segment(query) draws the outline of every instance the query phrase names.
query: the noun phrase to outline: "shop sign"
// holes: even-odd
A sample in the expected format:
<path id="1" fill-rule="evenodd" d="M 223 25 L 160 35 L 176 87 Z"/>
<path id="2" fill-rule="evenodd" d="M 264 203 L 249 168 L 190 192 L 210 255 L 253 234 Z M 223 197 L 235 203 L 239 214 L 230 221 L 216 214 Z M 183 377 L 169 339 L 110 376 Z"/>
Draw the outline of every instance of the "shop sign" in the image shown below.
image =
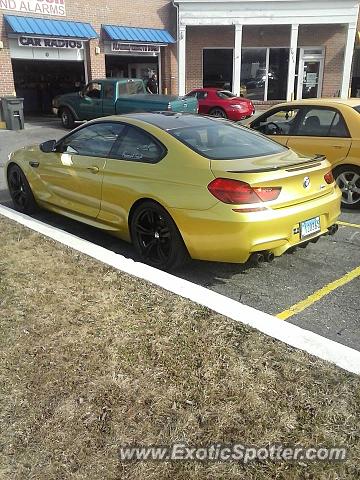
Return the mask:
<path id="1" fill-rule="evenodd" d="M 112 42 L 111 46 L 111 50 L 115 52 L 141 53 L 159 53 L 160 49 L 160 45 L 150 45 L 132 44 L 128 44 L 117 42 Z"/>
<path id="2" fill-rule="evenodd" d="M 74 39 L 47 38 L 40 37 L 36 37 L 20 36 L 18 39 L 18 46 L 31 47 L 55 48 L 70 49 L 83 49 L 83 41 Z"/>
<path id="3" fill-rule="evenodd" d="M 17 11 L 25 13 L 34 14 L 52 15 L 59 16 L 66 16 L 65 5 L 65 0 L 0 0 L 0 9 L 4 10 Z"/>

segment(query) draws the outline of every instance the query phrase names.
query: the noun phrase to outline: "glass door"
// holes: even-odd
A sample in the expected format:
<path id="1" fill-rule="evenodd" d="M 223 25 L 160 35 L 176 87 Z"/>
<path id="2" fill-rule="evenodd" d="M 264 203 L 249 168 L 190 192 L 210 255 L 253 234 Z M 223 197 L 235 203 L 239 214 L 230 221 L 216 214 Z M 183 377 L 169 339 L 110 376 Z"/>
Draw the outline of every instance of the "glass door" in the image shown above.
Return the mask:
<path id="1" fill-rule="evenodd" d="M 299 66 L 299 70 L 297 92 L 297 99 L 318 98 L 321 96 L 324 64 L 323 50 L 312 49 L 312 50 L 301 49 Z"/>

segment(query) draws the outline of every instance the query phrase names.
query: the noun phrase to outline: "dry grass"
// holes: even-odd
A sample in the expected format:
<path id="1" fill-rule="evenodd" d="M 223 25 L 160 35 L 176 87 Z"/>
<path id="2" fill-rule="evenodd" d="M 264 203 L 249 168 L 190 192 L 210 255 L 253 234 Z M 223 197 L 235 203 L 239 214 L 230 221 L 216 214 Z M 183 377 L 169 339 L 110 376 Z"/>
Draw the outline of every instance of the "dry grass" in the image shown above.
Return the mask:
<path id="1" fill-rule="evenodd" d="M 0 217 L 0 319 L 1 349 L 0 478 L 15 480 L 87 479 L 92 480 L 134 479 L 139 480 L 252 479 L 354 479 L 360 477 L 359 413 L 360 409 L 360 382 L 359 378 L 284 345 L 195 304 L 127 275 L 119 273 Z M 123 443 L 166 444 L 183 440 L 191 444 L 209 444 L 213 442 L 237 442 L 260 445 L 275 441 L 304 444 L 347 445 L 352 458 L 341 464 L 315 464 L 258 463 L 248 466 L 226 463 L 119 463 L 116 448 Z"/>

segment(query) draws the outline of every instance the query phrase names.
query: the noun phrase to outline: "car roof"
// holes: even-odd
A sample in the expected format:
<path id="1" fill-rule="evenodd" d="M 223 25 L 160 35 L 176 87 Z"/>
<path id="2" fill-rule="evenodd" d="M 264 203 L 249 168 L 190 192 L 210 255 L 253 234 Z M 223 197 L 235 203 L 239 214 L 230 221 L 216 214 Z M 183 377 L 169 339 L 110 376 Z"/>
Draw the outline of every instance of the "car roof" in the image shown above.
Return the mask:
<path id="1" fill-rule="evenodd" d="M 200 88 L 195 88 L 190 91 L 220 91 L 225 90 L 217 87 L 198 87 Z"/>
<path id="2" fill-rule="evenodd" d="M 101 82 L 104 83 L 113 83 L 119 81 L 125 82 L 130 81 L 130 82 L 137 81 L 142 81 L 141 79 L 135 78 L 135 79 L 120 77 L 112 77 L 108 78 L 100 78 L 94 79 L 88 82 L 91 83 Z"/>
<path id="3" fill-rule="evenodd" d="M 333 105 L 337 105 L 341 104 L 350 106 L 351 107 L 360 106 L 360 98 L 340 99 L 342 98 L 333 97 L 335 98 L 326 98 L 306 99 L 298 100 L 287 102 L 282 103 L 275 106 L 296 105 L 315 105 L 320 106 Z"/>
<path id="4" fill-rule="evenodd" d="M 222 119 L 218 119 L 214 117 L 210 117 L 193 114 L 169 112 L 149 112 L 145 113 L 137 113 L 104 117 L 98 119 L 95 121 L 118 121 L 137 120 L 157 127 L 166 131 L 174 130 L 180 128 L 189 128 L 210 126 L 223 121 Z"/>

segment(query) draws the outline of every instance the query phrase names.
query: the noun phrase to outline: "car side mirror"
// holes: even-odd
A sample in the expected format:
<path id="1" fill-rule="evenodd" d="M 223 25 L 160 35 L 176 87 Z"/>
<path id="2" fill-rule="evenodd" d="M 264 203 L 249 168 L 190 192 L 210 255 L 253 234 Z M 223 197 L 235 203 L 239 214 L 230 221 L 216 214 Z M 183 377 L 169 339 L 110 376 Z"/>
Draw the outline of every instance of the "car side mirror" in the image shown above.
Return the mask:
<path id="1" fill-rule="evenodd" d="M 57 140 L 49 140 L 40 144 L 40 150 L 45 153 L 50 153 L 55 151 L 56 141 Z"/>

